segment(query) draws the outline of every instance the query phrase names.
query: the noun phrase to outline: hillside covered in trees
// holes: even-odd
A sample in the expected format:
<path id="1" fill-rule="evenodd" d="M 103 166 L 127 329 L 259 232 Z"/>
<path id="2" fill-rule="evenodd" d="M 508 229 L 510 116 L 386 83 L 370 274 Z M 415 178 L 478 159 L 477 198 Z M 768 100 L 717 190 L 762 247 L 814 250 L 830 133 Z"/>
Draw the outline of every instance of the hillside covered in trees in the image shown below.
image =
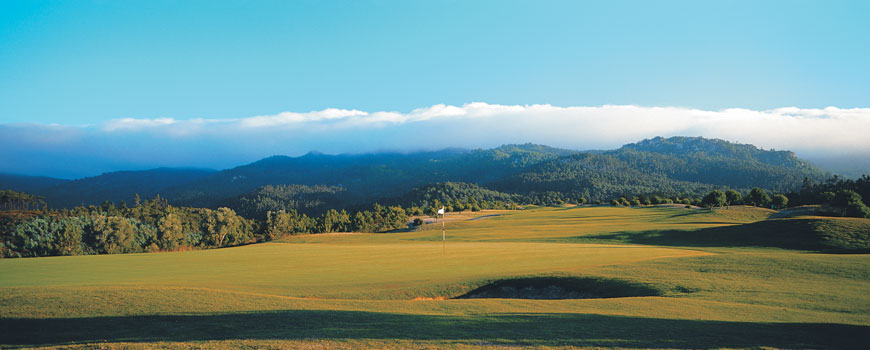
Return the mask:
<path id="1" fill-rule="evenodd" d="M 501 146 L 497 148 L 472 150 L 450 149 L 434 152 L 327 155 L 313 152 L 299 157 L 275 156 L 223 171 L 183 169 L 160 169 L 109 173 L 85 179 L 52 183 L 50 179 L 38 178 L 39 184 L 28 184 L 26 178 L 0 179 L 0 188 L 29 192 L 41 197 L 50 208 L 70 208 L 77 205 L 99 205 L 106 201 L 119 205 L 132 205 L 138 193 L 141 199 L 159 195 L 173 205 L 208 208 L 229 207 L 246 217 L 261 218 L 270 210 L 293 210 L 310 215 L 319 215 L 330 209 L 356 210 L 377 202 L 424 207 L 424 201 L 434 202 L 423 193 L 429 185 L 451 183 L 455 186 L 474 186 L 476 195 L 486 196 L 487 201 L 516 202 L 518 197 L 529 203 L 548 204 L 563 202 L 607 202 L 615 197 L 653 194 L 669 197 L 700 197 L 717 188 L 731 188 L 745 192 L 754 187 L 782 193 L 799 191 L 804 181 L 817 182 L 829 177 L 827 173 L 797 158 L 791 152 L 760 149 L 754 146 L 698 137 L 659 137 L 623 146 L 617 150 L 594 152 L 580 152 L 530 144 Z M 439 203 L 456 199 L 439 198 Z"/>
<path id="2" fill-rule="evenodd" d="M 99 206 L 79 206 L 64 210 L 34 209 L 41 199 L 33 195 L 4 189 L 0 194 L 0 257 L 24 257 L 131 253 L 218 248 L 272 240 L 288 235 L 346 231 L 367 232 L 384 232 L 408 227 L 408 213 L 401 207 L 375 204 L 369 208 L 350 213 L 344 210 L 329 209 L 317 216 L 311 216 L 292 210 L 266 211 L 263 218 L 251 219 L 240 216 L 232 209 L 225 207 L 214 209 L 172 206 L 160 196 L 128 206 L 116 206 L 108 201 Z"/>
<path id="3" fill-rule="evenodd" d="M 621 206 L 636 206 L 674 203 L 712 208 L 731 205 L 750 205 L 780 209 L 798 205 L 814 204 L 818 215 L 869 217 L 870 179 L 867 175 L 855 180 L 832 177 L 785 151 L 764 151 L 752 146 L 698 138 L 658 138 L 624 146 L 618 150 L 597 152 L 575 152 L 536 145 L 510 145 L 488 150 L 450 150 L 412 154 L 326 155 L 313 153 L 300 157 L 272 157 L 250 164 L 219 172 L 184 169 L 158 169 L 140 172 L 119 172 L 73 181 L 55 181 L 39 177 L 30 185 L 25 177 L 14 177 L 8 184 L 36 189 L 36 194 L 0 189 L 0 257 L 123 253 L 216 248 L 272 240 L 288 235 L 351 231 L 362 232 L 385 232 L 407 228 L 412 217 L 432 215 L 443 206 L 447 211 L 477 211 L 485 209 L 518 209 L 525 205 L 591 204 Z M 80 202 L 103 200 L 100 204 L 68 206 L 81 194 Z M 424 224 L 419 217 L 412 225 Z"/>

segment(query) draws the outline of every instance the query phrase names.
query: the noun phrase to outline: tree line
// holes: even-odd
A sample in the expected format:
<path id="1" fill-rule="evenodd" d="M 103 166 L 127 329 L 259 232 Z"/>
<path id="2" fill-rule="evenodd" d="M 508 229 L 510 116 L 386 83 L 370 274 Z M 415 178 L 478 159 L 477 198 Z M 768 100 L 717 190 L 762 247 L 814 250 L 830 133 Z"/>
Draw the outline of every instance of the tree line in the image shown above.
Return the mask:
<path id="1" fill-rule="evenodd" d="M 43 197 L 31 194 L 9 190 L 0 190 L 0 210 L 35 210 L 43 208 L 46 204 Z"/>
<path id="2" fill-rule="evenodd" d="M 294 234 L 348 231 L 369 232 L 382 232 L 407 227 L 408 214 L 402 207 L 374 204 L 371 209 L 358 211 L 353 213 L 331 209 L 318 216 L 310 217 L 295 210 L 268 212 L 263 220 L 245 218 L 226 206 L 214 209 L 171 206 L 165 199 L 157 196 L 153 199 L 140 202 L 137 195 L 134 205 L 128 206 L 124 201 L 117 205 L 108 201 L 99 206 L 82 206 L 61 210 L 48 210 L 43 208 L 26 216 L 10 219 L 5 215 L 0 236 L 0 257 L 22 257 L 129 253 L 218 248 L 271 240 Z"/>
<path id="3" fill-rule="evenodd" d="M 610 204 L 614 206 L 634 206 L 677 203 L 675 204 L 693 205 L 708 208 L 724 207 L 732 205 L 749 205 L 774 209 L 783 209 L 789 206 L 810 205 L 815 205 L 819 206 L 816 214 L 834 216 L 847 217 L 870 218 L 870 209 L 865 198 L 870 199 L 870 176 L 865 175 L 855 180 L 840 178 L 836 176 L 822 182 L 814 183 L 806 178 L 800 192 L 780 193 L 769 192 L 758 187 L 753 188 L 745 193 L 732 189 L 715 189 L 700 197 L 683 197 L 677 196 L 671 197 L 656 195 L 621 196 L 611 200 Z"/>
<path id="4" fill-rule="evenodd" d="M 226 206 L 213 209 L 175 206 L 159 196 L 142 202 L 137 194 L 131 207 L 122 201 L 117 205 L 107 201 L 98 206 L 79 206 L 71 209 L 48 210 L 36 195 L 12 191 L 0 191 L 0 205 L 9 215 L 0 215 L 0 256 L 5 257 L 125 253 L 217 248 L 279 239 L 289 235 L 353 231 L 358 232 L 386 232 L 407 227 L 410 216 L 434 215 L 442 206 L 448 211 L 495 209 L 516 209 L 522 204 L 557 205 L 566 203 L 583 204 L 609 204 L 585 192 L 532 191 L 522 194 L 500 192 L 469 183 L 445 182 L 418 187 L 404 196 L 388 200 L 386 205 L 376 204 L 355 209 L 329 208 L 316 215 L 310 215 L 296 209 L 300 203 L 313 203 L 319 207 L 324 194 L 331 204 L 342 191 L 339 187 L 274 186 L 261 189 L 256 196 L 242 198 L 245 216 Z M 819 213 L 835 216 L 870 217 L 870 211 L 865 200 L 870 194 L 870 176 L 865 175 L 855 181 L 836 177 L 817 183 L 805 179 L 801 190 L 784 194 L 771 192 L 758 187 L 745 192 L 734 189 L 714 189 L 701 196 L 690 193 L 665 195 L 661 193 L 614 196 L 608 203 L 615 206 L 633 206 L 675 203 L 713 208 L 734 205 L 750 205 L 782 209 L 788 206 L 814 204 L 820 206 Z"/>

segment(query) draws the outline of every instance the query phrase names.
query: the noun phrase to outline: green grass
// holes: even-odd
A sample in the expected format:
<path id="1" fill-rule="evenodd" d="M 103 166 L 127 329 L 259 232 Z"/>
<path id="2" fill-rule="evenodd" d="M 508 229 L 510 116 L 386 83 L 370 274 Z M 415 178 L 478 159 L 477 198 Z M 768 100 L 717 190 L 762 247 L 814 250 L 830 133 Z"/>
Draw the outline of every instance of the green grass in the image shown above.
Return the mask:
<path id="1" fill-rule="evenodd" d="M 664 207 L 638 208 L 581 207 L 577 208 L 537 208 L 474 221 L 449 221 L 446 242 L 441 242 L 440 223 L 416 231 L 388 234 L 318 235 L 291 237 L 278 242 L 215 250 L 167 253 L 0 260 L 0 347 L 69 346 L 98 343 L 109 348 L 452 348 L 465 349 L 510 346 L 541 348 L 856 348 L 870 341 L 870 259 L 867 254 L 826 254 L 817 248 L 854 247 L 866 243 L 867 219 L 799 218 L 765 220 L 773 211 L 742 207 L 712 211 Z M 564 280 L 586 289 L 591 280 L 650 291 L 639 297 L 551 300 L 501 299 L 451 299 L 488 284 L 519 277 L 533 281 Z M 794 245 L 810 238 L 812 244 Z"/>
<path id="2" fill-rule="evenodd" d="M 739 225 L 720 226 L 697 229 L 658 229 L 635 232 L 622 232 L 576 237 L 578 242 L 608 242 L 617 241 L 636 244 L 695 247 L 766 247 L 844 253 L 860 253 L 870 251 L 870 220 L 853 218 L 800 217 L 796 218 L 773 219 Z"/>

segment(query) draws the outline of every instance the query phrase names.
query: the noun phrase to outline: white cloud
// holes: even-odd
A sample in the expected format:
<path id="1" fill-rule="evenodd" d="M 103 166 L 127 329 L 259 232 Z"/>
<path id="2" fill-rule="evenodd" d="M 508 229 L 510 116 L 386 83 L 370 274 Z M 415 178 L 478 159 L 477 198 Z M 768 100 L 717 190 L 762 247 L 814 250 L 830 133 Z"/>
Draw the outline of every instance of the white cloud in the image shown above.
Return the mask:
<path id="1" fill-rule="evenodd" d="M 123 118 L 109 121 L 103 125 L 103 130 L 108 132 L 121 131 L 134 131 L 172 125 L 178 122 L 175 119 L 169 118 L 141 119 L 133 118 Z"/>
<path id="2" fill-rule="evenodd" d="M 107 154 L 116 162 L 134 163 L 144 158 L 156 165 L 161 164 L 221 167 L 241 164 L 274 154 L 298 155 L 313 150 L 331 153 L 355 153 L 385 150 L 415 150 L 451 147 L 486 148 L 502 144 L 531 142 L 572 149 L 614 149 L 624 144 L 656 136 L 701 136 L 751 144 L 768 149 L 791 150 L 804 157 L 847 155 L 870 155 L 870 108 L 839 108 L 807 109 L 787 107 L 770 110 L 755 110 L 736 108 L 715 111 L 676 107 L 650 107 L 627 105 L 582 106 L 562 107 L 545 104 L 531 105 L 501 105 L 476 102 L 458 106 L 441 104 L 415 109 L 406 113 L 391 111 L 364 111 L 333 108 L 303 113 L 290 112 L 236 119 L 193 119 L 181 120 L 170 118 L 141 119 L 127 118 L 114 120 L 95 126 L 67 126 L 32 124 L 0 124 L 0 149 L 10 150 L 22 159 L 36 159 L 52 152 L 84 158 Z M 17 160 L 9 159 L 5 164 L 12 164 Z M 211 165 L 216 159 L 224 163 Z M 39 154 L 26 154 L 39 149 Z"/>
<path id="3" fill-rule="evenodd" d="M 260 133 L 266 138 L 276 130 L 291 129 L 304 133 L 354 129 L 362 133 L 358 137 L 363 138 L 367 129 L 390 129 L 405 124 L 414 125 L 423 130 L 439 131 L 437 135 L 421 135 L 419 144 L 386 143 L 397 149 L 423 147 L 437 142 L 437 136 L 452 141 L 451 135 L 461 135 L 465 141 L 444 146 L 476 146 L 468 140 L 478 137 L 497 143 L 522 142 L 529 141 L 574 148 L 608 148 L 650 137 L 680 135 L 713 137 L 753 144 L 767 148 L 824 151 L 870 151 L 870 140 L 864 135 L 870 128 L 870 108 L 843 109 L 834 107 L 819 109 L 806 109 L 787 107 L 764 111 L 736 108 L 714 111 L 675 107 L 649 107 L 626 105 L 563 107 L 548 105 L 500 105 L 475 102 L 459 106 L 441 104 L 415 109 L 408 113 L 389 111 L 370 112 L 332 108 L 304 113 L 289 112 L 237 119 L 205 119 L 177 120 L 170 118 L 142 119 L 126 118 L 108 121 L 100 127 L 105 133 L 143 131 L 162 132 L 177 137 L 224 135 L 243 130 L 248 134 Z M 358 150 L 351 147 L 346 152 Z"/>
<path id="4" fill-rule="evenodd" d="M 245 128 L 278 127 L 283 126 L 294 126 L 303 123 L 308 123 L 324 121 L 347 119 L 348 118 L 364 116 L 369 114 L 365 112 L 356 110 L 349 110 L 331 108 L 320 111 L 315 111 L 307 113 L 303 113 L 283 112 L 276 115 L 258 116 L 241 119 L 238 125 Z"/>

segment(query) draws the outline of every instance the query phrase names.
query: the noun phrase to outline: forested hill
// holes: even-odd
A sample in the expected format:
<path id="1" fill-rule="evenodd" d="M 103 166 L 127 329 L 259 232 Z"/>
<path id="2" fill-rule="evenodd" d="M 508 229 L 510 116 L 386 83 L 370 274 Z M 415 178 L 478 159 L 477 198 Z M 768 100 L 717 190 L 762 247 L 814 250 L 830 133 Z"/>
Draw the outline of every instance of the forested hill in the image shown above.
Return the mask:
<path id="1" fill-rule="evenodd" d="M 37 176 L 30 176 L 0 173 L 0 189 L 8 189 L 30 193 L 37 193 L 47 188 L 53 187 L 69 181 L 69 180 Z"/>
<path id="2" fill-rule="evenodd" d="M 772 166 L 776 166 L 793 169 L 805 169 L 810 170 L 814 168 L 806 162 L 797 158 L 793 152 L 787 151 L 766 150 L 760 149 L 753 145 L 730 142 L 718 139 L 707 139 L 700 137 L 673 137 L 669 138 L 658 137 L 624 145 L 620 150 L 632 150 L 669 155 L 678 157 L 739 160 L 746 162 L 754 162 Z"/>
<path id="3" fill-rule="evenodd" d="M 281 207 L 320 211 L 336 203 L 349 207 L 402 198 L 413 200 L 415 188 L 437 183 L 452 182 L 468 183 L 499 192 L 499 196 L 523 195 L 527 198 L 561 198 L 569 201 L 584 198 L 590 201 L 610 199 L 615 196 L 648 193 L 697 195 L 715 188 L 730 188 L 745 190 L 757 186 L 779 192 L 798 190 L 804 177 L 817 182 L 828 176 L 825 172 L 795 157 L 791 152 L 763 150 L 753 146 L 703 138 L 673 137 L 646 140 L 609 151 L 579 152 L 531 144 L 501 146 L 497 148 L 472 150 L 450 149 L 434 152 L 325 155 L 313 152 L 299 157 L 275 156 L 220 172 L 174 172 L 163 170 L 150 175 L 145 172 L 119 172 L 66 183 L 35 192 L 45 197 L 50 206 L 59 207 L 81 204 L 97 204 L 103 201 L 131 201 L 135 192 L 144 198 L 158 193 L 174 204 L 210 208 L 226 205 L 255 213 L 279 203 L 290 203 Z M 321 186 L 326 187 L 278 187 L 280 185 Z M 264 206 L 260 201 L 272 203 Z"/>
<path id="4" fill-rule="evenodd" d="M 758 149 L 754 146 L 701 138 L 674 137 L 669 139 L 655 138 L 624 146 L 620 149 L 598 153 L 578 153 L 535 164 L 519 174 L 506 177 L 487 186 L 497 190 L 523 193 L 552 191 L 572 195 L 566 200 L 576 200 L 581 196 L 588 199 L 605 199 L 627 194 L 650 193 L 673 194 L 698 194 L 718 188 L 731 188 L 745 191 L 756 186 L 779 192 L 786 192 L 799 189 L 804 178 L 814 181 L 821 181 L 827 173 L 797 158 L 790 152 Z"/>
<path id="5" fill-rule="evenodd" d="M 175 185 L 189 182 L 214 173 L 216 170 L 167 168 L 159 168 L 143 171 L 122 171 L 106 173 L 102 175 L 64 182 L 58 185 L 44 188 L 34 192 L 44 197 L 46 202 L 52 207 L 59 208 L 67 208 L 79 205 L 99 204 L 107 200 L 117 203 L 123 201 L 132 204 L 137 193 L 143 200 L 161 193 L 167 188 Z"/>
<path id="6" fill-rule="evenodd" d="M 262 186 L 287 184 L 339 186 L 346 190 L 343 197 L 354 205 L 382 198 L 399 196 L 415 187 L 437 182 L 456 181 L 475 183 L 489 183 L 516 173 L 532 165 L 573 152 L 539 145 L 526 144 L 522 145 L 507 145 L 487 150 L 473 150 L 451 149 L 434 152 L 361 154 L 357 155 L 327 155 L 314 152 L 298 157 L 274 156 L 246 165 L 223 171 L 193 182 L 171 188 L 165 195 L 172 200 L 184 205 L 209 207 L 228 198 L 255 190 Z"/>

